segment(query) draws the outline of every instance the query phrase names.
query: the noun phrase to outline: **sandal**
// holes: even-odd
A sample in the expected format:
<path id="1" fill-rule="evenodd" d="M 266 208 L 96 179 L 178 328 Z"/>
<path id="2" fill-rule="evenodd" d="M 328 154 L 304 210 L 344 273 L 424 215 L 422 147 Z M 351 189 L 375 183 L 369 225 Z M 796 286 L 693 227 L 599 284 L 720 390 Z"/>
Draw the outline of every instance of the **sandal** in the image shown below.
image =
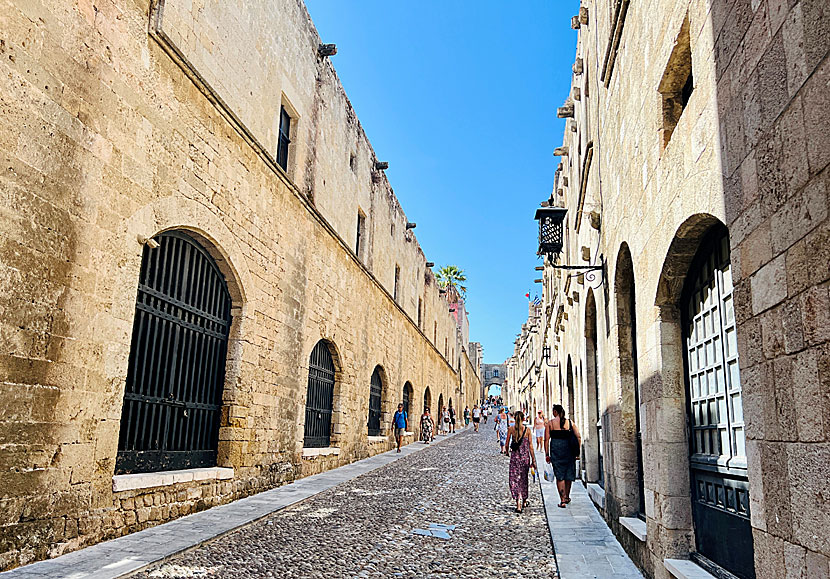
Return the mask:
<path id="1" fill-rule="evenodd" d="M 571 502 L 571 498 L 567 498 L 562 501 L 566 504 L 569 504 Z"/>
<path id="2" fill-rule="evenodd" d="M 559 509 L 560 508 L 566 508 L 566 503 L 563 501 L 558 504 Z"/>

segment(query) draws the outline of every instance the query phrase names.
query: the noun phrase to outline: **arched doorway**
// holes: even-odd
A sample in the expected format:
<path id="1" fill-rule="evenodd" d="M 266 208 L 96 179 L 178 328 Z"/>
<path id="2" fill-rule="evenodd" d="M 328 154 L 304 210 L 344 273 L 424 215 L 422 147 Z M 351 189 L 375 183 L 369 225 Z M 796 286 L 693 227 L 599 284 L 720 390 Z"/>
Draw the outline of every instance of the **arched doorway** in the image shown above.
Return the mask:
<path id="1" fill-rule="evenodd" d="M 568 417 L 572 420 L 576 420 L 575 413 L 575 403 L 574 374 L 571 356 L 568 356 L 567 363 L 566 383 L 567 393 L 567 409 Z"/>
<path id="2" fill-rule="evenodd" d="M 335 368 L 333 358 L 328 345 L 324 340 L 320 340 L 315 346 L 310 355 L 304 431 L 304 448 L 330 447 L 333 402 L 335 379 Z"/>
<path id="3" fill-rule="evenodd" d="M 600 487 L 604 487 L 603 443 L 602 418 L 603 411 L 601 393 L 598 380 L 597 341 L 597 314 L 595 298 L 590 290 L 586 300 L 585 329 L 585 372 L 584 377 L 587 390 L 587 425 L 589 434 L 586 438 L 586 470 L 589 481 L 595 481 Z"/>
<path id="4" fill-rule="evenodd" d="M 438 432 L 443 432 L 443 408 L 445 404 L 444 401 L 443 394 L 442 392 L 439 396 L 437 407 L 435 415 L 435 423 L 438 428 Z"/>
<path id="5" fill-rule="evenodd" d="M 426 387 L 423 400 L 424 411 L 429 410 L 432 415 L 431 402 L 432 402 L 431 395 L 430 387 Z M 433 421 L 435 418 L 433 415 Z"/>
<path id="6" fill-rule="evenodd" d="M 631 514 L 645 519 L 645 497 L 642 440 L 642 426 L 640 408 L 640 388 L 638 368 L 636 312 L 636 293 L 632 258 L 628 245 L 623 243 L 617 258 L 615 285 L 615 293 L 619 358 L 619 372 L 621 379 L 621 417 L 619 427 L 620 431 L 619 435 L 626 444 L 620 445 L 620 461 L 625 464 L 636 462 L 635 480 L 626 480 L 622 498 L 624 514 Z M 633 453 L 628 450 L 630 443 L 634 446 Z"/>
<path id="7" fill-rule="evenodd" d="M 367 423 L 369 436 L 381 436 L 381 430 L 382 399 L 383 389 L 382 370 L 380 366 L 377 366 L 372 374 L 370 382 L 370 392 L 368 408 L 368 418 Z"/>
<path id="8" fill-rule="evenodd" d="M 413 419 L 411 413 L 411 403 L 413 396 L 413 388 L 410 382 L 406 381 L 403 388 L 402 398 L 402 402 L 404 410 L 409 418 L 411 424 L 413 424 Z"/>
<path id="9" fill-rule="evenodd" d="M 231 300 L 226 281 L 213 258 L 195 239 L 183 231 L 168 231 L 155 237 L 159 247 L 144 246 L 120 427 L 115 473 L 135 473 L 214 466 L 217 460 L 218 440 L 229 330 L 231 322 Z"/>
<path id="10" fill-rule="evenodd" d="M 692 507 L 697 553 L 742 578 L 755 578 L 742 401 L 742 390 L 739 372 L 730 252 L 728 232 L 722 225 L 716 225 L 704 238 L 687 274 L 680 302 L 688 412 L 691 430 L 690 451 L 690 474 L 693 492 Z"/>

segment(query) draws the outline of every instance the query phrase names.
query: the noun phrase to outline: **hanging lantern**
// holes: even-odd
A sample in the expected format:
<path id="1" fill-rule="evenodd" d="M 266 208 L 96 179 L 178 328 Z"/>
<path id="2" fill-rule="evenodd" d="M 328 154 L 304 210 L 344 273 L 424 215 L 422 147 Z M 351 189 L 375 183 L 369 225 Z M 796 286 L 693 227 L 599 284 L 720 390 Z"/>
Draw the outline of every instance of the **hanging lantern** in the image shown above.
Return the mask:
<path id="1" fill-rule="evenodd" d="M 539 221 L 539 246 L 537 254 L 550 256 L 552 258 L 560 253 L 563 247 L 563 222 L 568 209 L 555 207 L 543 207 L 536 210 L 535 220 Z"/>

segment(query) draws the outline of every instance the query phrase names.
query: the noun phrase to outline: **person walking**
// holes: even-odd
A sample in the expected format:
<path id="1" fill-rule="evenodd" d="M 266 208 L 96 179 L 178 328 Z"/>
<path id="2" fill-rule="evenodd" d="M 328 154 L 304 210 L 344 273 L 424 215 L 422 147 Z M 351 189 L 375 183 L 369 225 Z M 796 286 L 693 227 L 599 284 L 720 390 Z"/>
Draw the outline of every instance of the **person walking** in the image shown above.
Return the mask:
<path id="1" fill-rule="evenodd" d="M 441 434 L 447 435 L 449 431 L 449 426 L 450 418 L 449 411 L 445 405 L 442 410 L 441 417 Z"/>
<path id="2" fill-rule="evenodd" d="M 544 449 L 544 440 L 546 420 L 545 419 L 542 410 L 539 410 L 535 419 L 534 420 L 534 428 L 536 440 L 536 450 L 541 451 Z"/>
<path id="3" fill-rule="evenodd" d="M 469 426 L 471 414 L 470 410 L 468 406 L 465 406 L 464 414 L 463 415 L 465 423 L 465 429 L 468 425 Z"/>
<path id="4" fill-rule="evenodd" d="M 487 424 L 488 416 L 490 412 L 489 407 L 485 406 L 482 411 L 484 424 Z"/>
<path id="5" fill-rule="evenodd" d="M 472 410 L 472 419 L 474 427 L 474 432 L 479 432 L 479 426 L 481 419 L 481 410 L 477 403 Z"/>
<path id="6" fill-rule="evenodd" d="M 402 437 L 408 429 L 408 416 L 404 409 L 403 404 L 399 403 L 397 410 L 394 415 L 393 418 L 394 433 L 397 445 L 397 453 L 401 453 Z"/>
<path id="7" fill-rule="evenodd" d="M 495 428 L 501 449 L 500 452 L 506 455 L 506 441 L 509 428 L 507 414 L 502 409 L 498 415 L 497 414 Z"/>
<path id="8" fill-rule="evenodd" d="M 434 423 L 430 413 L 429 407 L 426 407 L 421 418 L 421 441 L 425 444 L 429 444 L 433 439 Z"/>
<path id="9" fill-rule="evenodd" d="M 528 487 L 528 474 L 531 464 L 536 471 L 535 454 L 532 449 L 530 428 L 524 424 L 524 414 L 517 410 L 514 414 L 515 420 L 515 425 L 510 427 L 507 434 L 507 453 L 510 457 L 509 472 L 509 486 L 512 497 L 516 502 L 516 512 L 521 514 L 527 502 L 529 492 Z"/>
<path id="10" fill-rule="evenodd" d="M 451 401 L 448 409 L 450 421 L 450 433 L 455 433 L 456 421 L 456 412 L 452 405 Z"/>
<path id="11" fill-rule="evenodd" d="M 546 462 L 552 464 L 557 483 L 557 487 L 560 497 L 559 508 L 565 508 L 571 501 L 570 494 L 572 483 L 576 477 L 575 461 L 581 446 L 581 435 L 572 420 L 567 419 L 564 407 L 558 404 L 553 406 L 552 419 L 547 422 L 545 436 L 545 446 Z"/>

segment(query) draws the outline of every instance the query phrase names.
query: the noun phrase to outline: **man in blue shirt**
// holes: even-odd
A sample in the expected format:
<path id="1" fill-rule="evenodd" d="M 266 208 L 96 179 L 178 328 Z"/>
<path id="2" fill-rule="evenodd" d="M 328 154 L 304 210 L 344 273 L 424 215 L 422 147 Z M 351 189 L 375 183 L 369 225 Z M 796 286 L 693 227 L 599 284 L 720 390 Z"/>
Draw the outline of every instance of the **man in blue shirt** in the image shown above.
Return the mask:
<path id="1" fill-rule="evenodd" d="M 393 420 L 394 432 L 397 444 L 397 452 L 400 453 L 401 451 L 402 438 L 408 427 L 408 415 L 403 409 L 403 404 L 401 403 L 394 415 Z"/>

